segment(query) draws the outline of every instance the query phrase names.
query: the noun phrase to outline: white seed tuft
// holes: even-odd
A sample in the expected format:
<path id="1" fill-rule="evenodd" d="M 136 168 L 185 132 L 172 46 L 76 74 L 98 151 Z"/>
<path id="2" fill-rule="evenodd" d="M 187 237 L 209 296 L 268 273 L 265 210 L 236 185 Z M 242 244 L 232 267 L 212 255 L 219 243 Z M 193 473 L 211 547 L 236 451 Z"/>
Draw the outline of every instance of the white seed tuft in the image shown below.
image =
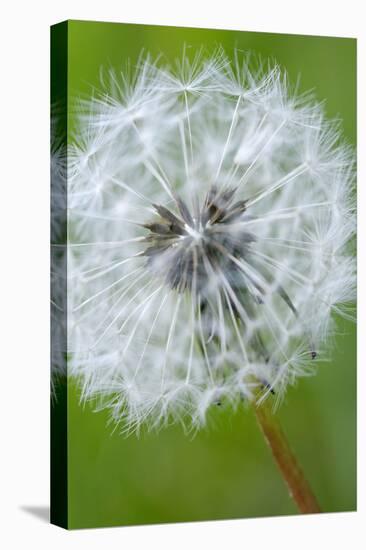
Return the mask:
<path id="1" fill-rule="evenodd" d="M 352 150 L 342 143 L 339 125 L 325 120 L 322 108 L 311 95 L 295 96 L 279 67 L 251 69 L 247 58 L 237 51 L 232 64 L 220 49 L 210 60 L 201 52 L 190 62 L 186 52 L 174 68 L 141 58 L 135 73 L 111 71 L 102 75 L 102 92 L 79 104 L 79 124 L 68 158 L 69 309 L 68 313 L 70 372 L 81 379 L 83 399 L 97 398 L 100 407 L 110 408 L 114 419 L 127 431 L 138 430 L 144 424 L 155 428 L 177 420 L 188 427 L 204 425 L 209 407 L 229 404 L 234 406 L 243 399 L 264 398 L 272 391 L 280 399 L 289 383 L 313 371 L 315 357 L 323 355 L 331 332 L 333 312 L 350 315 L 349 305 L 354 299 L 355 264 L 350 243 L 355 230 L 353 196 L 354 167 Z"/>

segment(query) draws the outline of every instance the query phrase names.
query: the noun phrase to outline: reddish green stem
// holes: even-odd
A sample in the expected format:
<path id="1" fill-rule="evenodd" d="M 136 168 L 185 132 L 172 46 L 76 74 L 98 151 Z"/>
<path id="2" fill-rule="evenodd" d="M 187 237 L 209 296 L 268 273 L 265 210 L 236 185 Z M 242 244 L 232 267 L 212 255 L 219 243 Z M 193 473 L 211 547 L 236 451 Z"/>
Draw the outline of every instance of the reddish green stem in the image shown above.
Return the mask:
<path id="1" fill-rule="evenodd" d="M 270 405 L 267 401 L 258 406 L 254 403 L 254 408 L 258 422 L 284 480 L 287 485 L 291 496 L 295 502 L 300 512 L 306 514 L 317 513 L 321 512 L 320 508 L 315 497 L 293 452 L 292 451 L 277 419 L 273 414 Z"/>

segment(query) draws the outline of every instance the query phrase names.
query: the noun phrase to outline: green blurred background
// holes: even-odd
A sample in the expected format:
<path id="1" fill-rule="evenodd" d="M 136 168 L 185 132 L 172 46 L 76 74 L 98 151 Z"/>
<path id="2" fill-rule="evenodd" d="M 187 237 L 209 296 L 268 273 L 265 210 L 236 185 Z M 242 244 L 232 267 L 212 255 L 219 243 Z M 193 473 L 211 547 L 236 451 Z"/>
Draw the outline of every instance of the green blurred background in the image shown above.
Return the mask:
<path id="1" fill-rule="evenodd" d="M 212 411 L 208 427 L 193 437 L 185 436 L 180 427 L 172 427 L 157 433 L 143 433 L 139 436 L 121 437 L 108 422 L 107 412 L 94 413 L 90 406 L 79 406 L 78 389 L 69 381 L 68 398 L 68 482 L 69 496 L 68 523 L 70 528 L 283 515 L 297 513 L 258 428 L 252 411 L 241 407 L 236 413 L 218 408 Z M 352 39 L 167 27 L 71 21 L 68 25 L 69 58 L 68 73 L 68 97 L 90 94 L 91 86 L 98 86 L 99 70 L 101 66 L 121 67 L 128 58 L 134 63 L 142 49 L 154 55 L 162 53 L 170 62 L 179 56 L 185 43 L 195 49 L 203 45 L 210 51 L 222 44 L 230 57 L 235 47 L 250 50 L 264 58 L 273 58 L 287 70 L 293 83 L 300 74 L 302 92 L 313 88 L 319 101 L 325 99 L 327 116 L 342 118 L 346 140 L 354 144 L 356 139 L 356 41 Z M 290 388 L 278 414 L 290 441 L 325 512 L 348 511 L 356 509 L 356 330 L 353 324 L 339 319 L 330 361 L 319 364 L 318 375 L 300 380 L 296 388 Z M 75 126 L 70 113 L 70 130 Z"/>

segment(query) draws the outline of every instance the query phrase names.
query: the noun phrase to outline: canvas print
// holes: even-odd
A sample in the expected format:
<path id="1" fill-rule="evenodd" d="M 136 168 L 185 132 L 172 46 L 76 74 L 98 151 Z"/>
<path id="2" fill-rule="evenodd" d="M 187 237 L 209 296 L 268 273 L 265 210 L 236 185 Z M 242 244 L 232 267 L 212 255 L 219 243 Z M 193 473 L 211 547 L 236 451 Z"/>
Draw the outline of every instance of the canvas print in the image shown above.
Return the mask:
<path id="1" fill-rule="evenodd" d="M 51 28 L 51 431 L 51 520 L 60 527 L 77 528 L 350 511 L 356 510 L 356 374 L 355 283 L 356 198 L 355 121 L 356 43 L 354 39 L 75 21 L 67 21 Z"/>

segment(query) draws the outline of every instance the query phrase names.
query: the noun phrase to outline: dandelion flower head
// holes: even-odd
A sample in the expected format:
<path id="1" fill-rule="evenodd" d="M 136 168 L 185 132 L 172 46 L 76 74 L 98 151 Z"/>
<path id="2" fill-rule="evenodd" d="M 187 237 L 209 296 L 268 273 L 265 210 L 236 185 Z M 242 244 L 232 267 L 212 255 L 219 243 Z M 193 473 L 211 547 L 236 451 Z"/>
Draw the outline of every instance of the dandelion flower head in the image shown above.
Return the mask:
<path id="1" fill-rule="evenodd" d="M 237 52 L 230 61 L 221 49 L 210 57 L 201 52 L 194 56 L 183 55 L 173 66 L 142 57 L 134 69 L 102 71 L 100 90 L 78 104 L 78 126 L 68 154 L 68 317 L 70 372 L 81 380 L 83 399 L 97 398 L 100 406 L 109 408 L 114 419 L 130 431 L 144 424 L 154 428 L 176 420 L 190 427 L 203 425 L 210 407 L 222 404 L 234 407 L 243 400 L 263 399 L 272 391 L 279 400 L 290 383 L 313 371 L 317 357 L 323 354 L 333 330 L 334 312 L 349 315 L 349 305 L 354 297 L 354 258 L 349 244 L 354 232 L 353 179 L 353 152 L 342 140 L 339 123 L 325 119 L 323 108 L 311 94 L 300 95 L 290 87 L 286 74 L 276 65 L 257 63 L 254 68 L 247 55 Z"/>

